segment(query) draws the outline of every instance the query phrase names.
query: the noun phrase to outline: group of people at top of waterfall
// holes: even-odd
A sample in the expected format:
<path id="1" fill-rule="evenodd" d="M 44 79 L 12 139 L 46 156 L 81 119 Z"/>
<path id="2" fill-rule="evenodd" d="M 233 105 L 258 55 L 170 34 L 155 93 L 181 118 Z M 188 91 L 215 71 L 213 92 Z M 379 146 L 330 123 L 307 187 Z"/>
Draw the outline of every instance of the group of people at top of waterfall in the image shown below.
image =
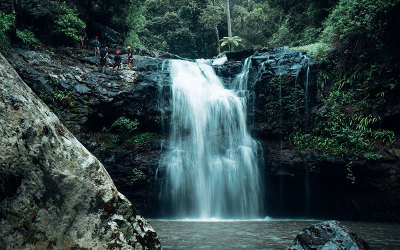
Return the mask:
<path id="1" fill-rule="evenodd" d="M 92 43 L 94 47 L 94 56 L 99 56 L 99 68 L 101 69 L 102 73 L 104 73 L 107 63 L 107 59 L 109 48 L 110 47 L 105 47 L 100 50 L 100 43 L 98 37 L 97 35 Z M 120 51 L 116 50 L 114 58 L 114 63 L 112 69 L 112 73 L 114 73 L 114 68 L 118 73 L 121 63 L 122 59 L 120 53 Z M 127 45 L 127 52 L 128 54 L 127 59 L 130 71 L 133 67 L 133 52 L 131 47 Z M 81 47 L 83 48 L 87 48 L 88 42 L 88 37 L 86 32 L 83 28 L 81 36 Z"/>

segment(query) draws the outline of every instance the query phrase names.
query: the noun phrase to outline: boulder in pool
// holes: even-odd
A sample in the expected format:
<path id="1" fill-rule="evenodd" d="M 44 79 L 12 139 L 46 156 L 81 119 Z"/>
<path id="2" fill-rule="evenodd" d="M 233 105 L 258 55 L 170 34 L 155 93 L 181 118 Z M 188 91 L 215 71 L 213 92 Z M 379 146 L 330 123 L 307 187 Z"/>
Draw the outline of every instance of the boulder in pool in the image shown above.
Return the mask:
<path id="1" fill-rule="evenodd" d="M 322 250 L 341 249 L 355 249 L 366 250 L 371 249 L 368 244 L 349 228 L 337 221 L 326 221 L 316 224 L 312 225 L 306 228 L 297 235 L 293 243 L 287 250 L 316 249 Z"/>

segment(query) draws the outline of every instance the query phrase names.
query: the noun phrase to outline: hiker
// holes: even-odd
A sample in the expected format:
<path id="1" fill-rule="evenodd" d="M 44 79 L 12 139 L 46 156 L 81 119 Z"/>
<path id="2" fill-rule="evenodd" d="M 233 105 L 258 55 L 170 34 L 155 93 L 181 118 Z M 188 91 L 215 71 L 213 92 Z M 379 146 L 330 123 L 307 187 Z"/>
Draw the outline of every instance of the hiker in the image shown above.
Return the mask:
<path id="1" fill-rule="evenodd" d="M 134 58 L 132 54 L 130 61 L 129 59 L 129 67 L 131 71 L 133 68 L 133 62 Z"/>
<path id="2" fill-rule="evenodd" d="M 112 69 L 112 75 L 114 71 L 115 66 L 116 68 L 117 66 L 117 71 L 118 73 L 121 62 L 122 58 L 121 60 L 120 52 L 118 51 L 117 51 L 115 56 L 114 59 L 114 65 Z"/>
<path id="3" fill-rule="evenodd" d="M 106 47 L 102 49 L 99 54 L 100 56 L 99 65 L 100 69 L 102 66 L 102 72 L 103 74 L 106 66 L 106 56 L 107 58 L 109 48 L 107 47 Z"/>
<path id="4" fill-rule="evenodd" d="M 95 39 L 94 43 L 93 43 L 95 51 L 95 57 L 97 54 L 97 52 L 100 56 L 100 51 L 99 46 L 100 48 L 100 43 L 98 39 L 98 36 L 96 36 Z"/>
<path id="5" fill-rule="evenodd" d="M 87 48 L 87 35 L 85 29 L 82 29 L 81 36 L 81 44 L 82 48 Z"/>
<path id="6" fill-rule="evenodd" d="M 86 38 L 85 36 L 83 43 L 84 43 L 84 48 L 87 49 L 87 47 L 89 40 L 88 42 L 88 37 L 86 34 Z"/>
<path id="7" fill-rule="evenodd" d="M 129 46 L 127 46 L 128 51 L 128 55 L 127 59 L 128 61 L 130 71 L 132 68 L 133 57 L 131 47 Z"/>

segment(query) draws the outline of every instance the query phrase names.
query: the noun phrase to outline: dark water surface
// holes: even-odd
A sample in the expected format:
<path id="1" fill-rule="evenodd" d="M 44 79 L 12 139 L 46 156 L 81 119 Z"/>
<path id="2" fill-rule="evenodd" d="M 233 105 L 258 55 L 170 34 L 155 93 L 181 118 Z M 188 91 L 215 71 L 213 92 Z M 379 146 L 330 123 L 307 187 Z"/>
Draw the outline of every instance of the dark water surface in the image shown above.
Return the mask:
<path id="1" fill-rule="evenodd" d="M 164 221 L 154 220 L 149 222 L 156 231 L 161 241 L 163 249 L 269 249 L 284 249 L 290 245 L 299 231 L 306 227 L 319 221 L 270 220 L 250 221 Z M 400 224 L 359 222 L 344 222 L 342 223 L 351 228 L 361 237 L 368 242 L 372 249 L 400 249 Z"/>

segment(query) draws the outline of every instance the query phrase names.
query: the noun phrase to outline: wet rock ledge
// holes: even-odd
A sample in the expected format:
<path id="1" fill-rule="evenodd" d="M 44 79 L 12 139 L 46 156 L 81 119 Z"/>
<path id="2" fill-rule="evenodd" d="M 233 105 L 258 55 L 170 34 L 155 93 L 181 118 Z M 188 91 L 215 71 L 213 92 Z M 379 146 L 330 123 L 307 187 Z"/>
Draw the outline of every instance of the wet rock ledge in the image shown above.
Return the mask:
<path id="1" fill-rule="evenodd" d="M 23 81 L 5 59 L 0 55 L 0 190 L 0 245 L 2 249 L 156 249 L 160 248 L 160 243 L 154 230 L 141 215 L 139 215 L 131 203 L 118 191 L 101 163 L 79 143 L 50 110 L 37 97 Z"/>

